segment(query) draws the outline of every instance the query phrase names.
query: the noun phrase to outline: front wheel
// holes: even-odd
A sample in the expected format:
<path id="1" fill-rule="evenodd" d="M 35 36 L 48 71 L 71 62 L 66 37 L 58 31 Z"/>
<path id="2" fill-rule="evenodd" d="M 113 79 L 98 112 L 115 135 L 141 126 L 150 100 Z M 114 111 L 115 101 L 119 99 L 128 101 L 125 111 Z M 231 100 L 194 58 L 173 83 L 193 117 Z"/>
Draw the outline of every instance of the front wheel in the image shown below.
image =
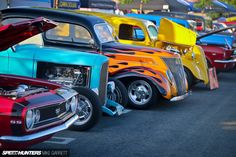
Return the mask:
<path id="1" fill-rule="evenodd" d="M 99 98 L 96 94 L 96 93 L 91 90 L 92 89 L 81 87 L 76 87 L 75 90 L 79 92 L 79 102 L 77 112 L 77 116 L 78 114 L 79 118 L 70 128 L 70 129 L 78 131 L 85 131 L 90 129 L 97 124 L 100 118 L 101 114 L 101 104 Z"/>
<path id="2" fill-rule="evenodd" d="M 137 109 L 146 109 L 150 107 L 151 105 L 156 104 L 157 100 L 157 99 L 159 96 L 159 94 L 156 88 L 153 84 L 146 80 L 142 79 L 140 79 L 129 82 L 127 89 L 128 87 L 128 93 L 129 103 L 130 107 L 133 107 Z"/>

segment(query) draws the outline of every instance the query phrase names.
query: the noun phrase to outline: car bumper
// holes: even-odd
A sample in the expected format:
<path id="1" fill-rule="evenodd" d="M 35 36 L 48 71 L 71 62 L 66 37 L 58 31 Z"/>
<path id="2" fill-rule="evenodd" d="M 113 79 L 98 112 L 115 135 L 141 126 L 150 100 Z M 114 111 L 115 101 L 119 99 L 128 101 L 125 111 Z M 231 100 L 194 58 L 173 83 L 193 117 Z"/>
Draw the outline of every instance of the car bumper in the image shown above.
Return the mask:
<path id="1" fill-rule="evenodd" d="M 63 124 L 46 130 L 38 132 L 33 134 L 22 136 L 0 136 L 0 140 L 6 141 L 19 142 L 25 142 L 40 138 L 53 134 L 58 132 L 69 128 L 69 126 L 70 126 L 78 119 L 78 115 L 75 115 L 72 117 L 64 123 Z"/>
<path id="2" fill-rule="evenodd" d="M 179 101 L 184 99 L 189 95 L 191 94 L 187 93 L 186 94 L 174 97 L 169 100 L 172 101 Z"/>
<path id="3" fill-rule="evenodd" d="M 222 64 L 229 63 L 236 63 L 236 58 L 232 58 L 234 59 L 226 60 L 214 60 L 215 63 L 224 63 Z"/>

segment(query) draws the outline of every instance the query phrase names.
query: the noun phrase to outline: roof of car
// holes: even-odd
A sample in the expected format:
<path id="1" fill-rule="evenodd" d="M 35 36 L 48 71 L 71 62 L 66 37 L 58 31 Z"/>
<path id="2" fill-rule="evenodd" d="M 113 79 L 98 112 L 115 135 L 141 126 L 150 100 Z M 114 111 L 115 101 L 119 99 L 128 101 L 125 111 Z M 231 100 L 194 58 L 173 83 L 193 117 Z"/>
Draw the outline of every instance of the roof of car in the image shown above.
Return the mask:
<path id="1" fill-rule="evenodd" d="M 1 11 L 4 19 L 5 16 L 20 16 L 24 15 L 28 17 L 42 16 L 50 19 L 50 15 L 52 17 L 57 17 L 57 19 L 74 22 L 76 21 L 82 23 L 89 23 L 93 25 L 97 24 L 98 23 L 104 23 L 104 20 L 98 17 L 90 15 L 86 15 L 74 12 L 75 11 L 58 9 L 46 8 L 27 7 L 18 7 L 14 8 L 11 8 L 5 9 Z M 68 16 L 70 16 L 70 18 L 65 18 Z"/>

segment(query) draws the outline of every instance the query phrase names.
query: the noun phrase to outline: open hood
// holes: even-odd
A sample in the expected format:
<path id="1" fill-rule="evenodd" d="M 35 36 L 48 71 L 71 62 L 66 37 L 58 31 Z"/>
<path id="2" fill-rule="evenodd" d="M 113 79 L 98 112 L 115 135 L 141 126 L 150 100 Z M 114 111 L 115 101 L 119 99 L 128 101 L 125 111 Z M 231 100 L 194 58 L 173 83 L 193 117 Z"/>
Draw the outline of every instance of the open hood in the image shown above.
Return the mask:
<path id="1" fill-rule="evenodd" d="M 0 27 L 0 51 L 1 51 L 5 50 L 14 45 L 31 37 L 48 30 L 53 28 L 56 27 L 57 24 L 55 22 L 45 18 L 41 17 L 35 19 L 6 25 Z"/>
<path id="2" fill-rule="evenodd" d="M 214 34 L 219 33 L 226 30 L 234 28 L 236 28 L 236 26 L 231 26 L 229 27 L 217 30 L 204 34 L 198 36 L 197 39 L 198 40 L 202 39 L 203 38 Z"/>

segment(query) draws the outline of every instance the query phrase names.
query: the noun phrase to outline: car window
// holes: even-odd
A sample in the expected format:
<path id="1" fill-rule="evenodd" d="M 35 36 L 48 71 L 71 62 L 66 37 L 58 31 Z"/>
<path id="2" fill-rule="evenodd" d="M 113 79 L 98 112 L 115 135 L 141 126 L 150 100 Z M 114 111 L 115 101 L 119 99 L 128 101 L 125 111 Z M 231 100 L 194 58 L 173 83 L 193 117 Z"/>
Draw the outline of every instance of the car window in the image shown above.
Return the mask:
<path id="1" fill-rule="evenodd" d="M 119 39 L 128 40 L 143 41 L 145 40 L 145 35 L 143 31 L 140 27 L 132 25 L 126 24 L 121 24 L 119 28 L 119 33 L 118 35 Z"/>
<path id="2" fill-rule="evenodd" d="M 50 40 L 63 41 L 69 42 L 82 43 L 87 43 L 87 45 L 92 38 L 92 37 L 88 30 L 82 26 L 66 23 L 61 23 L 59 22 L 57 27 L 53 28 L 55 29 L 48 30 L 45 34 L 46 39 Z"/>
<path id="3" fill-rule="evenodd" d="M 100 23 L 102 24 L 98 24 L 94 25 L 94 29 L 97 36 L 101 43 L 105 43 L 115 41 L 115 40 L 112 35 L 112 34 L 111 30 L 112 31 L 109 25 L 105 23 Z"/>
<path id="4" fill-rule="evenodd" d="M 152 39 L 157 39 L 158 33 L 157 28 L 153 26 L 148 26 L 148 30 L 149 34 Z"/>

